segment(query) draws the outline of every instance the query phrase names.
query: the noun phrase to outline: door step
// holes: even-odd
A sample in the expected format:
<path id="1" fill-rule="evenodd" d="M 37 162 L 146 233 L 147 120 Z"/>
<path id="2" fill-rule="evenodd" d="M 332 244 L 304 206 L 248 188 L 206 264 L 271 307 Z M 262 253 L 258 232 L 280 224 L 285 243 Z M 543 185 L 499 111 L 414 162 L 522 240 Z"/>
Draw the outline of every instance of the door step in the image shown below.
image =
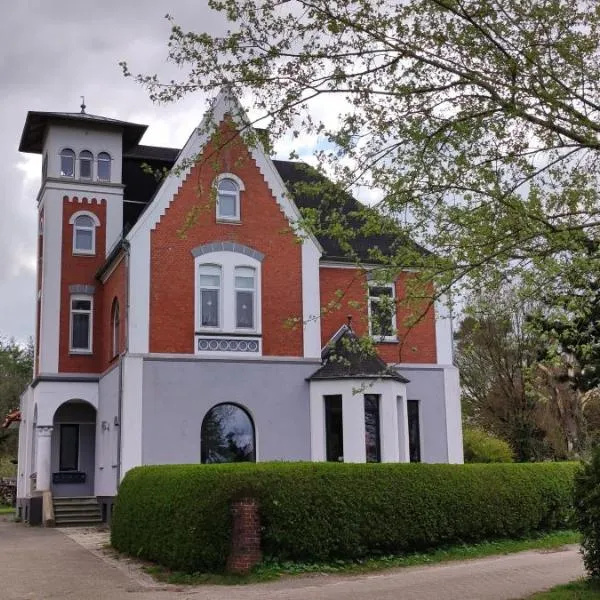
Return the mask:
<path id="1" fill-rule="evenodd" d="M 102 524 L 102 515 L 100 507 L 95 497 L 55 497 L 53 500 L 55 523 L 57 527 L 68 526 L 96 526 Z"/>

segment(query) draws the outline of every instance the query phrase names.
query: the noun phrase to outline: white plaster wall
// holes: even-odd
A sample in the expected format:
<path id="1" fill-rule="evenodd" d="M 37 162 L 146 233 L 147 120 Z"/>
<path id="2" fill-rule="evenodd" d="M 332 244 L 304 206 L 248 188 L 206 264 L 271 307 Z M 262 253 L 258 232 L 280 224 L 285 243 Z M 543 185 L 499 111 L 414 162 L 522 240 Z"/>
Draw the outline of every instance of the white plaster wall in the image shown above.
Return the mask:
<path id="1" fill-rule="evenodd" d="M 122 402 L 122 411 L 120 428 L 121 442 L 121 480 L 129 470 L 142 464 L 142 429 L 143 420 L 142 416 L 143 400 L 143 358 L 129 355 L 122 358 L 123 379 Z M 160 444 L 161 440 L 156 438 L 155 443 Z M 171 407 L 176 411 L 178 407 Z"/>
<path id="2" fill-rule="evenodd" d="M 308 239 L 304 239 L 302 246 L 302 281 L 303 315 L 304 328 L 303 332 L 304 348 L 304 358 L 320 358 L 321 354 L 320 284 L 319 263 L 322 252 Z"/>
<path id="3" fill-rule="evenodd" d="M 435 318 L 436 344 L 437 364 L 444 365 L 452 365 L 454 361 L 453 358 L 453 341 L 452 320 L 448 295 L 442 295 L 435 303 Z"/>
<path id="4" fill-rule="evenodd" d="M 460 393 L 460 387 L 459 372 L 457 368 L 446 368 L 444 372 L 446 396 L 446 422 L 448 445 L 448 462 L 462 464 L 464 461 L 461 408 Z"/>
<path id="5" fill-rule="evenodd" d="M 96 444 L 95 487 L 94 492 L 96 496 L 114 496 L 117 490 L 118 462 L 118 452 L 117 448 L 120 431 L 120 426 L 115 422 L 118 422 L 118 403 L 120 368 L 118 365 L 104 376 L 99 383 L 100 400 L 98 410 L 96 424 Z"/>
<path id="6" fill-rule="evenodd" d="M 41 381 L 33 390 L 34 401 L 37 405 L 38 409 L 38 413 L 37 426 L 53 426 L 53 418 L 56 411 L 62 404 L 70 400 L 81 400 L 86 401 L 98 410 L 98 383 L 94 381 L 86 382 L 87 381 L 77 382 L 70 381 L 60 382 Z"/>
<path id="7" fill-rule="evenodd" d="M 130 247 L 130 260 L 128 272 L 129 282 L 129 310 L 127 322 L 128 326 L 128 343 L 129 351 L 133 354 L 144 354 L 149 352 L 149 313 L 150 291 L 150 230 L 144 230 L 139 233 Z"/>
<path id="8" fill-rule="evenodd" d="M 32 462 L 33 442 L 33 424 L 34 416 L 33 395 L 32 390 L 29 386 L 22 395 L 20 400 L 21 422 L 19 426 L 18 460 L 17 477 L 17 498 L 27 497 L 30 493 L 30 479 Z"/>

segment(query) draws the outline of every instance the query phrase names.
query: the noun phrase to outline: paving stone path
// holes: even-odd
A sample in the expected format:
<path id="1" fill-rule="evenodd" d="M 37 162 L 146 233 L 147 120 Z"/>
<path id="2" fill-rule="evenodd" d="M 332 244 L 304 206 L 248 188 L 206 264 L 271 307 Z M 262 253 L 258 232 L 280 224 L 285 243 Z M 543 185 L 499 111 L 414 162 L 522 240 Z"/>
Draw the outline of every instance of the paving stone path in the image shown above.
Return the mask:
<path id="1" fill-rule="evenodd" d="M 522 598 L 534 592 L 573 580 L 584 575 L 581 558 L 576 547 L 571 546 L 553 552 L 531 551 L 511 555 L 431 566 L 390 570 L 366 575 L 345 577 L 331 576 L 295 577 L 272 583 L 237 587 L 205 586 L 195 588 L 167 586 L 155 582 L 141 570 L 137 562 L 117 558 L 106 548 L 108 533 L 88 529 L 55 530 L 25 527 L 5 520 L 0 523 L 0 599 L 5 600 L 121 600 L 381 600 L 509 600 Z"/>

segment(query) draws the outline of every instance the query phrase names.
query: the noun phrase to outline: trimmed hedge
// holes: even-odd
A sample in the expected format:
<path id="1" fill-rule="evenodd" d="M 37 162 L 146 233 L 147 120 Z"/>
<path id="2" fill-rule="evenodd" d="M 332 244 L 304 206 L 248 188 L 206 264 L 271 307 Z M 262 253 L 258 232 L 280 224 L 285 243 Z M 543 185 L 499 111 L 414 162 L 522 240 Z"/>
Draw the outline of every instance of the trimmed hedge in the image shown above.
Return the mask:
<path id="1" fill-rule="evenodd" d="M 516 537 L 566 526 L 571 511 L 573 479 L 577 463 L 440 465 L 415 464 L 247 463 L 220 465 L 176 465 L 140 467 L 128 472 L 119 490 L 112 523 L 111 542 L 117 550 L 157 562 L 169 568 L 191 572 L 217 572 L 223 570 L 229 550 L 231 525 L 230 500 L 250 492 L 259 499 L 263 531 L 262 548 L 265 556 L 282 560 L 315 561 L 353 558 L 426 549 L 445 543 L 471 542 L 500 537 Z"/>

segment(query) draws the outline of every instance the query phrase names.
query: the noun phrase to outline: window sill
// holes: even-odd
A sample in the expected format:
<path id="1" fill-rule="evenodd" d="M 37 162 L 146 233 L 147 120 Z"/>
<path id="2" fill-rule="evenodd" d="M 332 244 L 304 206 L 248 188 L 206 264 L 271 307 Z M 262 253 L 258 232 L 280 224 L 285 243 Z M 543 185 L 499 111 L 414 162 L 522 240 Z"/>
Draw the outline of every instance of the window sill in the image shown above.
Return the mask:
<path id="1" fill-rule="evenodd" d="M 382 338 L 374 338 L 374 343 L 377 344 L 395 344 L 399 342 L 399 339 L 396 337 L 386 337 Z"/>
<path id="2" fill-rule="evenodd" d="M 221 217 L 217 217 L 216 221 L 218 225 L 219 224 L 237 225 L 241 225 L 242 224 L 241 219 L 229 219 Z"/>
<path id="3" fill-rule="evenodd" d="M 90 350 L 86 350 L 70 349 L 69 351 L 69 355 L 86 356 L 92 356 L 94 351 Z"/>
<path id="4" fill-rule="evenodd" d="M 92 257 L 96 256 L 96 255 L 95 251 L 88 252 L 86 251 L 73 251 L 72 254 L 73 256 Z"/>

